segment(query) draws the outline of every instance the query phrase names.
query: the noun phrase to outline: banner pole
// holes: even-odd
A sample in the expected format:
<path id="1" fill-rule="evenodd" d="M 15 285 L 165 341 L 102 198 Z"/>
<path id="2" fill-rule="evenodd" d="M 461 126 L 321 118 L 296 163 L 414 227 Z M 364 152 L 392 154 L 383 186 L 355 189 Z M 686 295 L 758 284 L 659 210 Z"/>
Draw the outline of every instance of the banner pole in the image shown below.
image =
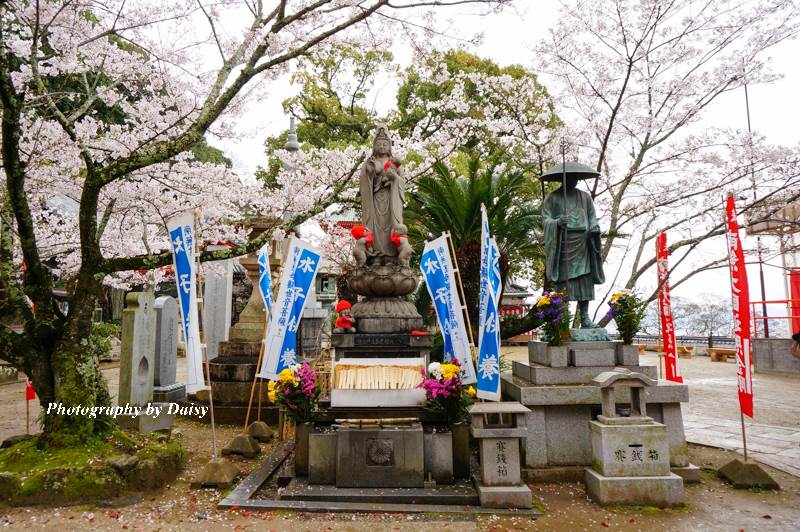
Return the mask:
<path id="1" fill-rule="evenodd" d="M 741 401 L 739 401 L 740 413 L 744 460 L 747 462 L 747 453 L 746 432 L 744 420 L 744 416 L 741 405 Z M 726 235 L 729 234 L 730 229 L 729 224 L 727 208 L 727 198 L 733 195 L 729 193 L 724 199 L 722 203 L 726 206 L 725 219 Z M 727 252 L 729 267 L 729 274 L 732 281 L 733 278 L 733 272 L 730 249 L 730 243 L 726 240 L 726 244 L 728 248 Z M 732 302 L 732 311 L 736 312 L 736 308 L 734 305 L 734 295 L 732 290 L 731 296 Z M 738 358 L 738 349 L 736 355 Z M 750 326 L 749 321 L 747 326 Z"/>
<path id="2" fill-rule="evenodd" d="M 742 435 L 743 445 L 743 449 L 744 461 L 747 462 L 748 460 L 748 455 L 746 439 L 746 430 L 745 426 L 744 415 L 740 407 L 740 415 Z"/>
<path id="3" fill-rule="evenodd" d="M 476 353 L 474 338 L 471 326 L 471 322 L 466 304 L 466 300 L 454 246 L 450 232 L 446 230 L 445 235 L 449 245 L 452 261 L 454 265 L 454 272 L 456 277 L 462 304 L 461 309 L 465 316 L 468 334 L 470 342 L 471 357 L 473 358 L 477 370 L 477 351 Z"/>
<path id="4" fill-rule="evenodd" d="M 210 421 L 212 430 L 212 459 L 216 459 L 218 455 L 217 448 L 217 439 L 214 414 L 213 389 L 206 343 L 205 342 L 205 327 L 200 327 L 203 323 L 203 311 L 204 297 L 200 297 L 203 293 L 200 272 L 200 255 L 196 248 L 198 239 L 198 224 L 200 217 L 200 212 L 197 208 L 194 213 L 195 223 L 195 238 L 193 239 L 194 253 L 194 261 L 196 269 L 196 287 L 198 294 L 196 301 L 198 312 L 198 327 L 200 331 L 200 339 L 201 353 L 204 363 L 208 388 Z"/>
<path id="5" fill-rule="evenodd" d="M 264 341 L 267 333 L 273 305 L 272 294 L 269 295 L 271 303 L 266 313 L 264 330 L 262 336 L 257 365 L 251 389 L 243 432 L 248 428 L 256 384 L 259 378 L 258 376 L 263 359 L 264 351 Z M 290 246 L 290 242 L 286 242 L 288 243 L 283 251 L 280 265 L 281 273 L 288 255 L 288 251 Z M 261 397 L 262 388 L 259 388 L 259 409 L 258 418 L 260 421 Z M 270 286 L 274 292 L 274 287 L 270 279 Z M 257 286 L 253 286 L 254 291 L 260 288 Z"/>

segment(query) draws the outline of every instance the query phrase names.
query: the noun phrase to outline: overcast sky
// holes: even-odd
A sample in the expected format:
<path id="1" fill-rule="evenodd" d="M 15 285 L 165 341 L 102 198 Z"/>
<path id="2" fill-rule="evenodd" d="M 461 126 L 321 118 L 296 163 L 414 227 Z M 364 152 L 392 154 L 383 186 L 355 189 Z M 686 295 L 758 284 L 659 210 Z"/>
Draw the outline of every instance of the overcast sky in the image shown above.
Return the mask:
<path id="1" fill-rule="evenodd" d="M 481 46 L 466 45 L 467 50 L 491 59 L 502 65 L 515 63 L 525 65 L 531 65 L 533 44 L 546 35 L 547 29 L 557 18 L 556 2 L 527 2 L 517 2 L 517 9 L 488 17 L 474 16 L 454 8 L 443 13 L 440 29 L 452 28 L 463 36 L 482 32 L 484 37 Z M 784 77 L 768 85 L 749 86 L 750 109 L 752 124 L 755 131 L 766 136 L 769 142 L 796 146 L 800 140 L 800 105 L 797 100 L 800 93 L 800 71 L 797 67 L 797 59 L 800 55 L 800 41 L 794 40 L 783 43 L 772 51 L 772 69 Z M 283 115 L 281 102 L 296 91 L 285 79 L 271 85 L 271 95 L 266 99 L 252 104 L 249 112 L 245 114 L 241 124 L 243 130 L 252 131 L 252 135 L 242 140 L 216 142 L 234 162 L 235 169 L 244 177 L 251 175 L 257 166 L 264 164 L 263 140 L 266 136 L 278 133 L 287 127 L 288 118 Z M 704 121 L 706 125 L 746 129 L 745 99 L 743 90 L 723 95 L 707 111 Z M 729 297 L 728 270 L 718 270 L 697 276 L 674 291 L 674 295 L 695 299 L 705 293 L 712 293 L 722 297 Z M 785 297 L 783 276 L 778 268 L 780 260 L 774 259 L 766 266 L 767 280 L 767 299 L 781 299 Z M 396 86 L 389 81 L 376 87 L 376 108 L 381 111 L 394 104 Z M 411 60 L 411 51 L 407 44 L 397 43 L 393 50 L 397 63 L 406 64 Z M 749 272 L 752 299 L 760 299 L 757 266 L 751 266 Z M 775 306 L 769 310 L 772 315 L 785 313 L 785 307 Z M 751 237 L 744 242 L 745 247 L 753 248 L 756 242 Z"/>

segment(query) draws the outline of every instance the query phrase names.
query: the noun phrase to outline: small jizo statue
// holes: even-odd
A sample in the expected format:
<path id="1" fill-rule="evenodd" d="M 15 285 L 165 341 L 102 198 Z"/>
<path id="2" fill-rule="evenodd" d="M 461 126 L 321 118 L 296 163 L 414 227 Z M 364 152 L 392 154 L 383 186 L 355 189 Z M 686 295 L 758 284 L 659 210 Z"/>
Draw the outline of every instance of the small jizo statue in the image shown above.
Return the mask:
<path id="1" fill-rule="evenodd" d="M 407 267 L 410 267 L 410 260 L 413 250 L 408 240 L 407 227 L 403 224 L 396 224 L 391 234 L 390 241 L 398 248 L 398 259 L 401 264 Z"/>
<path id="2" fill-rule="evenodd" d="M 340 300 L 337 304 L 335 309 L 339 316 L 335 323 L 334 333 L 356 333 L 355 320 L 351 315 L 351 303 L 346 300 Z"/>
<path id="3" fill-rule="evenodd" d="M 353 250 L 353 255 L 358 266 L 362 266 L 366 264 L 367 260 L 367 255 L 372 246 L 374 236 L 372 232 L 368 231 L 367 228 L 362 225 L 356 225 L 351 229 L 351 234 L 356 241 Z"/>

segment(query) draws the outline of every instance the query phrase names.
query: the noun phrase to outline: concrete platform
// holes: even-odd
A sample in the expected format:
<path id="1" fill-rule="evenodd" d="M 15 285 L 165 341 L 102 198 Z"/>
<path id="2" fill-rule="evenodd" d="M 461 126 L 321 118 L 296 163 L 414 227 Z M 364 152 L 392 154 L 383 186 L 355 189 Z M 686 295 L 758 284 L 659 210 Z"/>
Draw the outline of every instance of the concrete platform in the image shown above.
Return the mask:
<path id="1" fill-rule="evenodd" d="M 678 476 L 671 473 L 665 476 L 649 477 L 604 477 L 588 467 L 585 471 L 585 479 L 588 496 L 595 502 L 602 505 L 641 505 L 661 507 L 669 507 L 680 506 L 684 504 L 684 497 L 683 480 Z"/>
<path id="2" fill-rule="evenodd" d="M 481 508 L 514 509 L 519 509 L 523 510 L 532 508 L 532 494 L 530 489 L 527 485 L 507 486 L 487 486 L 481 485 L 479 481 L 475 478 L 475 484 L 479 497 Z"/>
<path id="3" fill-rule="evenodd" d="M 328 513 L 349 512 L 450 513 L 462 515 L 467 514 L 523 515 L 529 518 L 534 518 L 542 514 L 537 509 L 511 509 L 483 508 L 474 504 L 469 505 L 381 502 L 357 501 L 353 502 L 324 500 L 288 500 L 260 499 L 255 497 L 256 492 L 284 465 L 291 452 L 292 442 L 281 442 L 272 453 L 265 458 L 256 470 L 239 483 L 233 491 L 218 504 L 218 508 L 234 508 L 261 510 L 291 510 Z M 375 489 L 353 488 L 369 496 L 375 496 L 367 492 L 378 493 L 387 489 Z M 472 487 L 473 495 L 478 492 Z M 472 483 L 463 482 L 465 486 Z M 446 489 L 454 487 L 449 485 Z"/>
<path id="4" fill-rule="evenodd" d="M 442 485 L 431 488 L 340 488 L 330 485 L 312 485 L 304 478 L 294 478 L 279 495 L 279 500 L 296 501 L 312 501 L 413 504 L 456 505 L 466 506 L 479 504 L 478 493 L 470 480 L 462 479 L 451 485 Z"/>
<path id="5" fill-rule="evenodd" d="M 501 376 L 501 388 L 504 399 L 515 400 L 527 406 L 574 405 L 600 405 L 601 401 L 600 388 L 590 385 L 575 384 L 553 385 L 536 385 L 509 372 L 504 372 Z M 657 386 L 647 387 L 645 391 L 647 403 L 672 403 L 689 402 L 688 385 L 663 381 L 659 381 Z M 617 392 L 616 397 L 617 403 L 629 403 L 630 399 L 629 390 L 620 388 Z"/>
<path id="6" fill-rule="evenodd" d="M 550 367 L 543 365 L 514 361 L 512 365 L 512 375 L 525 380 L 534 385 L 590 384 L 593 378 L 605 371 L 609 371 L 609 366 Z M 632 371 L 642 373 L 653 379 L 657 379 L 657 366 L 640 366 L 627 366 Z"/>

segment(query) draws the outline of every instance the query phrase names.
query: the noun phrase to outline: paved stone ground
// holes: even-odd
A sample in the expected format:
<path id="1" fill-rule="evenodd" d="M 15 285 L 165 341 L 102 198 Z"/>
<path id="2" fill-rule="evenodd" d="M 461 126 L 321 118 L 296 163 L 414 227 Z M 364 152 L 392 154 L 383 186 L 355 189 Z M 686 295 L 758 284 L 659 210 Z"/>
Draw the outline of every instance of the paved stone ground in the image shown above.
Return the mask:
<path id="1" fill-rule="evenodd" d="M 736 365 L 732 363 L 712 363 L 708 357 L 695 357 L 691 359 L 680 359 L 679 366 L 686 383 L 690 386 L 690 402 L 683 405 L 686 433 L 688 442 L 742 452 L 740 421 L 736 390 Z M 800 377 L 765 374 L 754 374 L 755 420 L 746 419 L 749 451 L 754 459 L 800 477 Z M 0 413 L 0 440 L 25 431 L 24 383 L 0 385 L 0 403 L 5 407 Z M 112 366 L 103 369 L 112 395 L 116 398 L 119 374 L 118 367 Z M 504 347 L 504 353 L 508 360 L 527 360 L 527 346 Z M 658 365 L 658 355 L 646 351 L 640 358 L 644 365 Z M 31 401 L 31 431 L 37 431 L 38 402 Z M 185 358 L 178 359 L 178 381 L 185 377 Z"/>
<path id="2" fill-rule="evenodd" d="M 738 405 L 735 363 L 711 362 L 709 357 L 704 356 L 679 360 L 679 369 L 690 389 L 690 402 L 682 405 L 687 439 L 692 443 L 736 451 L 742 453 L 741 423 Z M 800 477 L 800 377 L 768 374 L 753 374 L 755 420 L 745 419 L 749 457 L 796 476 Z M 508 360 L 527 360 L 527 347 L 518 346 L 503 348 Z M 658 365 L 658 354 L 646 351 L 640 358 L 642 365 Z"/>

